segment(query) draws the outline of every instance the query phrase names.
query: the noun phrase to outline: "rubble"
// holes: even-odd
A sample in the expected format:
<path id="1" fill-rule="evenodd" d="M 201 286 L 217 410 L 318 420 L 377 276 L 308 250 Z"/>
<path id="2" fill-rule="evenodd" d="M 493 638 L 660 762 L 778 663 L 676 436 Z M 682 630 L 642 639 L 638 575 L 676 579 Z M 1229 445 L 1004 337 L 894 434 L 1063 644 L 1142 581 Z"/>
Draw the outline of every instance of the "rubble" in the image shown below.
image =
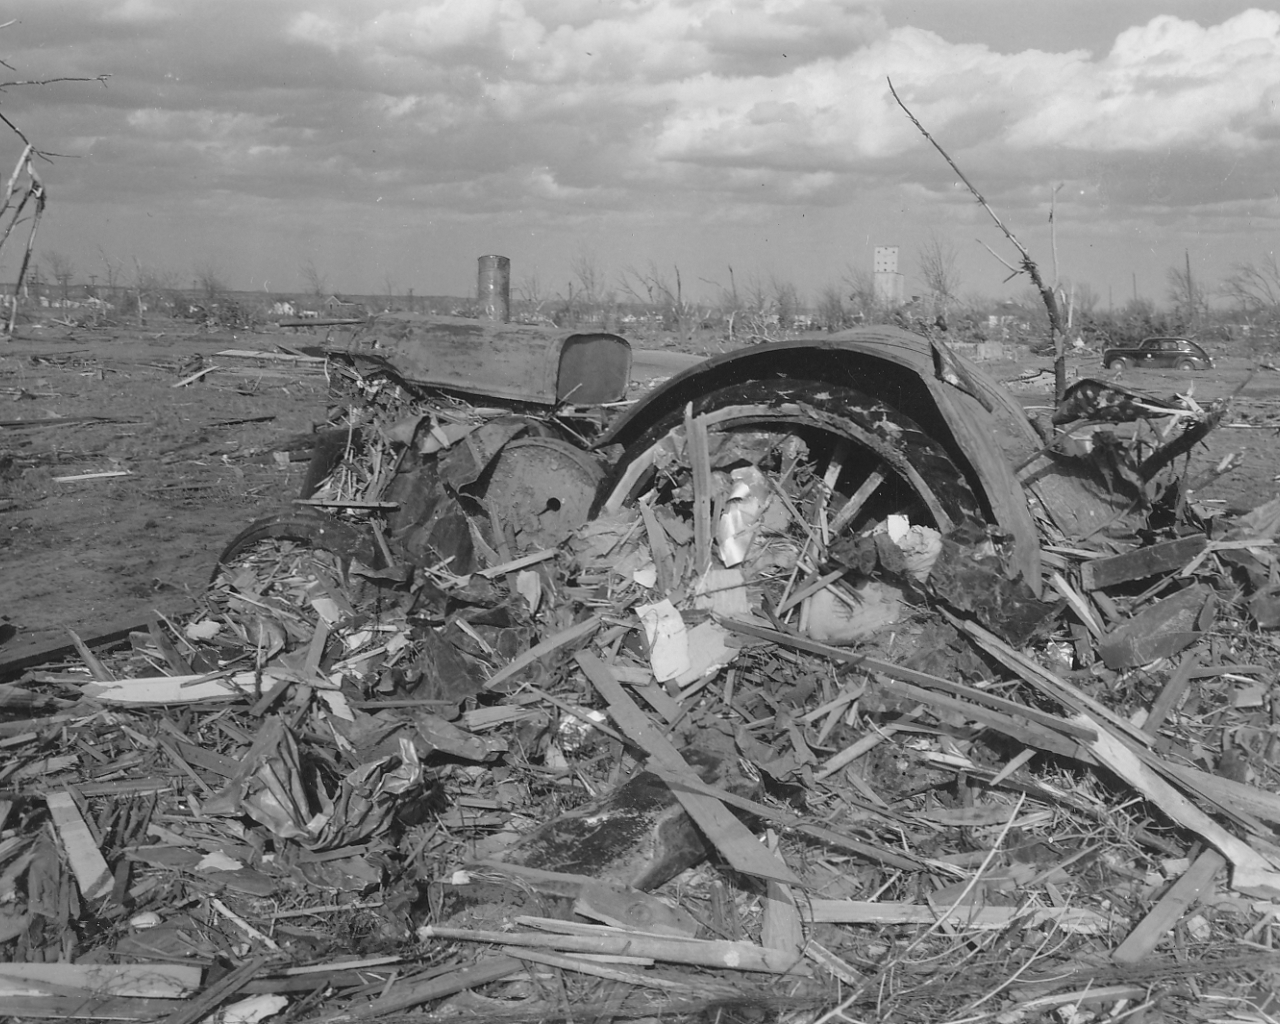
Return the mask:
<path id="1" fill-rule="evenodd" d="M 1054 418 L 1063 432 L 1039 438 L 1008 394 L 940 344 L 880 330 L 813 346 L 763 346 L 688 369 L 610 422 L 609 399 L 577 407 L 550 376 L 527 404 L 495 403 L 454 382 L 417 382 L 355 358 L 329 364 L 343 400 L 316 448 L 302 503 L 233 537 L 197 610 L 16 666 L 0 694 L 0 1004 L 14 1018 L 363 1020 L 409 1013 L 511 1020 L 753 1019 L 954 1021 L 1271 1019 L 1280 958 L 1271 950 L 1280 902 L 1280 748 L 1274 718 L 1280 498 L 1244 516 L 1202 515 L 1179 461 L 1227 412 L 1081 381 Z"/>

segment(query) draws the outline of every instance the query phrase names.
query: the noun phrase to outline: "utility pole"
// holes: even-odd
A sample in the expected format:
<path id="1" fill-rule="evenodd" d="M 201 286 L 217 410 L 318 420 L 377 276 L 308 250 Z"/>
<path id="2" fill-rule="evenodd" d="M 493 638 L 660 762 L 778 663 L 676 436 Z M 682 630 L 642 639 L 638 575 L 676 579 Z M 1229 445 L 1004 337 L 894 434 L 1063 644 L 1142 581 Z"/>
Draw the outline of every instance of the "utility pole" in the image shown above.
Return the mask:
<path id="1" fill-rule="evenodd" d="M 1188 302 L 1191 321 L 1194 323 L 1196 316 L 1196 305 L 1189 258 L 1189 249 L 1184 249 L 1186 276 L 1188 295 Z"/>
<path id="2" fill-rule="evenodd" d="M 1133 300 L 1136 306 L 1138 295 L 1136 285 L 1136 272 L 1132 272 Z"/>

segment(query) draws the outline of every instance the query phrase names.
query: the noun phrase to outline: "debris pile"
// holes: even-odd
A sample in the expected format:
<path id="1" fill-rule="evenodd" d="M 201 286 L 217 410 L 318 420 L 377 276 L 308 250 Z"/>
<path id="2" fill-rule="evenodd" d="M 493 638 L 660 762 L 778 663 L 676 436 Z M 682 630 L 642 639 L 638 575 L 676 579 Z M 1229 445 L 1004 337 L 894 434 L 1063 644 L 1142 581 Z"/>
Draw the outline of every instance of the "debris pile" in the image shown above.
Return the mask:
<path id="1" fill-rule="evenodd" d="M 491 1021 L 674 1019 L 706 1011 L 723 1020 L 1272 1020 L 1280 959 L 1271 947 L 1280 905 L 1280 735 L 1276 723 L 1279 500 L 1232 518 L 1200 505 L 1178 462 L 1226 413 L 1081 381 L 1056 414 L 1059 430 L 1022 468 L 1063 459 L 1108 503 L 1085 535 L 1063 530 L 1066 509 L 1038 504 L 1040 578 L 1017 571 L 1007 536 L 975 517 L 941 515 L 889 469 L 858 465 L 849 445 L 781 418 L 720 419 L 689 406 L 626 471 L 597 460 L 571 439 L 592 434 L 595 413 L 492 410 L 335 364 L 355 399 L 317 446 L 304 499 L 230 542 L 200 611 L 178 622 L 158 617 L 111 650 L 79 649 L 0 688 L 0 1007 L 17 1018 L 365 1020 L 421 1010 Z"/>

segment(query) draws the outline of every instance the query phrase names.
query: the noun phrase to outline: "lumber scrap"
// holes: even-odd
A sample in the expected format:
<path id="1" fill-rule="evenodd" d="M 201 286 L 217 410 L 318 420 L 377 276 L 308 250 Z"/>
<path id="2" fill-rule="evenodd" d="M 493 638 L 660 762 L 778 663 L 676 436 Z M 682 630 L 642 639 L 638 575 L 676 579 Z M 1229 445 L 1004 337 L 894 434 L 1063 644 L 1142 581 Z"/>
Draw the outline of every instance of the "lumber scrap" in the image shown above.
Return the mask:
<path id="1" fill-rule="evenodd" d="M 534 926 L 547 930 L 540 932 L 509 932 L 465 929 L 428 925 L 418 929 L 418 936 L 425 941 L 434 938 L 463 940 L 573 952 L 646 957 L 663 961 L 697 966 L 779 974 L 804 973 L 796 955 L 742 941 L 686 939 L 639 933 L 609 927 L 541 918 L 517 917 L 515 923 Z"/>
<path id="2" fill-rule="evenodd" d="M 1202 852 L 1126 938 L 1112 953 L 1112 959 L 1120 963 L 1137 963 L 1151 953 L 1157 944 L 1212 883 L 1217 874 L 1226 866 L 1226 858 L 1216 850 L 1209 849 Z"/>
<path id="3" fill-rule="evenodd" d="M 204 970 L 198 966 L 174 964 L 85 964 L 69 963 L 0 963 L 0 996 L 38 995 L 52 992 L 53 987 L 76 988 L 90 990 L 98 994 L 122 997 L 177 999 L 187 997 L 199 987 Z"/>
<path id="4" fill-rule="evenodd" d="M 1231 888 L 1246 895 L 1273 898 L 1280 896 L 1280 872 L 1261 854 L 1226 830 L 1160 777 L 1146 764 L 1141 756 L 1119 737 L 1085 715 L 1079 713 L 1076 720 L 1094 725 L 1098 730 L 1098 738 L 1088 744 L 1099 760 L 1160 809 L 1173 821 L 1194 831 L 1224 854 L 1232 866 Z"/>
<path id="5" fill-rule="evenodd" d="M 75 653 L 77 649 L 76 643 L 62 637 L 62 630 L 57 640 L 48 639 L 52 634 L 37 635 L 26 640 L 6 645 L 0 658 L 0 680 L 13 678 L 31 667 L 46 664 Z M 128 640 L 130 633 L 148 628 L 146 621 L 135 615 L 128 618 L 91 627 L 80 634 L 83 644 L 92 650 Z M 193 603 L 181 601 L 168 614 L 178 616 L 185 614 L 193 607 Z"/>
<path id="6" fill-rule="evenodd" d="M 113 883 L 110 870 L 80 813 L 71 792 L 65 791 L 46 794 L 45 800 L 83 896 L 87 899 L 95 899 L 110 893 Z"/>
<path id="7" fill-rule="evenodd" d="M 214 353 L 217 358 L 232 360 L 237 359 L 269 364 L 312 367 L 322 368 L 328 359 L 324 356 L 314 356 L 305 354 L 263 350 L 228 349 Z"/>
<path id="8" fill-rule="evenodd" d="M 1144 579 L 1181 569 L 1204 550 L 1209 541 L 1202 533 L 1190 536 L 1154 544 L 1118 555 L 1084 562 L 1080 569 L 1081 585 L 1088 591 L 1102 589 L 1124 582 Z"/>
<path id="9" fill-rule="evenodd" d="M 489 956 L 471 965 L 419 982 L 411 980 L 390 986 L 381 998 L 353 1006 L 344 1014 L 353 1019 L 362 1019 L 401 1011 L 521 972 L 525 967 L 523 960 L 508 956 Z"/>
<path id="10" fill-rule="evenodd" d="M 748 829 L 720 801 L 695 792 L 677 787 L 673 792 L 707 838 L 736 870 L 762 878 L 802 886 L 800 879 L 776 856 L 760 845 Z M 696 780 L 696 774 L 670 740 L 656 729 L 650 720 L 630 698 L 602 661 L 588 652 L 578 652 L 576 658 L 584 673 L 608 703 L 611 715 L 625 734 L 652 757 L 659 766 L 684 777 Z"/>
<path id="11" fill-rule="evenodd" d="M 231 971 L 219 981 L 208 987 L 164 1019 L 163 1024 L 194 1024 L 202 1020 L 225 1001 L 242 990 L 245 986 L 269 961 L 268 956 L 258 956 L 243 963 Z"/>

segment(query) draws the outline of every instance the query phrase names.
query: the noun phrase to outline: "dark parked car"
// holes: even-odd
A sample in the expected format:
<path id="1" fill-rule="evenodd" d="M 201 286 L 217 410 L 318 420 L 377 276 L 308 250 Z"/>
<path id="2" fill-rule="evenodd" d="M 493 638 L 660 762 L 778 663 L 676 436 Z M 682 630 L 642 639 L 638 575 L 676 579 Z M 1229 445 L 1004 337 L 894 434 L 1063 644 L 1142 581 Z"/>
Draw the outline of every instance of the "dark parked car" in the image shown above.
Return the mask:
<path id="1" fill-rule="evenodd" d="M 1213 359 L 1197 344 L 1187 339 L 1174 337 L 1155 337 L 1146 339 L 1135 345 L 1119 346 L 1106 349 L 1103 354 L 1103 364 L 1107 369 L 1118 370 L 1130 367 L 1147 368 L 1175 368 L 1180 370 L 1207 369 L 1213 367 Z"/>

